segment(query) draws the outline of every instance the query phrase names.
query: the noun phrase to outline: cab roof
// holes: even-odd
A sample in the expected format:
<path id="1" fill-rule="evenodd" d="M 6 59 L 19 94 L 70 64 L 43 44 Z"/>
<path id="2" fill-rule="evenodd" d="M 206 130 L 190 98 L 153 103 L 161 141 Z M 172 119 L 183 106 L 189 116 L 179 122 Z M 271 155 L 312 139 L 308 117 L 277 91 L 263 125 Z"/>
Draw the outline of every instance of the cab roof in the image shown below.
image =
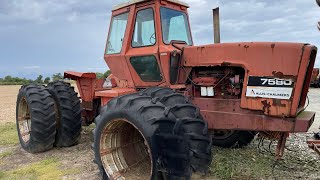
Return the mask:
<path id="1" fill-rule="evenodd" d="M 114 11 L 115 10 L 121 9 L 121 8 L 129 6 L 135 4 L 147 1 L 151 1 L 149 0 L 131 0 L 128 2 L 119 4 L 119 5 L 114 6 L 112 10 Z M 164 0 L 166 1 L 181 5 L 186 7 L 189 8 L 189 5 L 186 3 L 179 0 Z"/>

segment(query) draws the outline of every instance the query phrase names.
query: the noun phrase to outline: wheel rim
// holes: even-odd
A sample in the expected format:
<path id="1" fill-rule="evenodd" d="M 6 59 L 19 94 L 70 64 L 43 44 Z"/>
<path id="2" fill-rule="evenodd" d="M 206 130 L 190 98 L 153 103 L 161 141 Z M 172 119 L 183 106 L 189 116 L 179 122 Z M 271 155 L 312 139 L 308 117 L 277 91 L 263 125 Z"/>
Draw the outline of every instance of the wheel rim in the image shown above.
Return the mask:
<path id="1" fill-rule="evenodd" d="M 220 140 L 225 139 L 231 136 L 232 134 L 233 136 L 234 131 L 232 130 L 214 130 L 209 133 L 211 134 L 213 139 L 217 139 Z"/>
<path id="2" fill-rule="evenodd" d="M 100 154 L 102 163 L 105 171 L 111 179 L 119 180 L 128 179 L 150 179 L 152 172 L 152 161 L 150 148 L 145 138 L 135 125 L 131 123 L 125 119 L 115 119 L 110 123 L 106 125 L 101 134 L 100 149 Z"/>
<path id="3" fill-rule="evenodd" d="M 31 130 L 31 116 L 29 106 L 25 98 L 22 98 L 19 104 L 18 119 L 19 132 L 22 140 L 23 140 L 24 144 L 25 143 L 29 142 L 30 138 Z"/>

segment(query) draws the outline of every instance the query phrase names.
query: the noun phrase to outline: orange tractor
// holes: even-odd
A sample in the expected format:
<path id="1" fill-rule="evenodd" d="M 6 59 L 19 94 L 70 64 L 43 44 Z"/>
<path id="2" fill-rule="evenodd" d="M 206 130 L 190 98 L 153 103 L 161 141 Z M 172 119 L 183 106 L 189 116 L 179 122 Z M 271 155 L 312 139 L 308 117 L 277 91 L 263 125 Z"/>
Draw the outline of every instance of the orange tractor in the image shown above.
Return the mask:
<path id="1" fill-rule="evenodd" d="M 87 124 L 95 123 L 93 148 L 96 162 L 104 179 L 190 179 L 192 172 L 206 172 L 212 160 L 211 151 L 212 145 L 228 148 L 246 146 L 251 142 L 257 133 L 268 138 L 278 140 L 277 157 L 282 156 L 289 133 L 306 132 L 314 121 L 315 113 L 305 110 L 306 99 L 317 52 L 316 46 L 303 43 L 254 42 L 220 43 L 209 45 L 194 46 L 189 21 L 187 4 L 177 0 L 135 0 L 114 7 L 107 40 L 104 58 L 113 73 L 106 79 L 96 79 L 95 73 L 64 72 L 65 77 L 76 81 L 80 96 L 80 100 L 70 84 L 62 82 L 53 82 L 46 87 L 35 85 L 23 86 L 19 93 L 17 103 L 17 126 L 22 147 L 29 152 L 34 153 L 48 150 L 54 146 L 67 147 L 77 143 L 80 135 L 82 121 Z"/>

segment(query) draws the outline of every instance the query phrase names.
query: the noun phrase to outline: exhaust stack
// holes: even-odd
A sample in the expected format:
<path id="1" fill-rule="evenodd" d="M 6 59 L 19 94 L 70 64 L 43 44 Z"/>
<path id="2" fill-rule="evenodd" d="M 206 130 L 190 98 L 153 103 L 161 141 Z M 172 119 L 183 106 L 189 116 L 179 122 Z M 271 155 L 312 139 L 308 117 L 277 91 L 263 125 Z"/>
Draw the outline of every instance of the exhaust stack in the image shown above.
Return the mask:
<path id="1" fill-rule="evenodd" d="M 214 33 L 214 43 L 220 43 L 220 22 L 219 11 L 219 7 L 218 7 L 214 9 L 213 10 L 213 17 Z"/>

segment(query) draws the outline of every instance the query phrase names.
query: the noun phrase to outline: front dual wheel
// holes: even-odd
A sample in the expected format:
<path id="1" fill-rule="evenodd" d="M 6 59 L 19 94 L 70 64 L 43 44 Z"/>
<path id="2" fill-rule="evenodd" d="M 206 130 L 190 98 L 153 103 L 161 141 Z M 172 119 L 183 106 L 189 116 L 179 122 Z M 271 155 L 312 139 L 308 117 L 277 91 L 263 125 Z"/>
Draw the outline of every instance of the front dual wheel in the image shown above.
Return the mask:
<path id="1" fill-rule="evenodd" d="M 16 122 L 20 144 L 21 144 L 22 148 L 31 153 L 36 153 L 46 151 L 52 148 L 55 141 L 56 130 L 56 126 L 54 106 L 54 101 L 52 97 L 46 88 L 42 86 L 34 85 L 21 86 L 23 87 L 19 91 L 16 108 Z"/>
<path id="2" fill-rule="evenodd" d="M 171 179 L 189 179 L 191 175 L 192 171 L 206 172 L 211 161 L 211 140 L 207 132 L 207 128 L 206 124 L 198 113 L 198 109 L 192 105 L 187 103 L 185 98 L 181 95 L 169 93 L 164 99 L 154 98 L 146 92 L 142 93 L 132 94 L 119 97 L 112 100 L 106 106 L 102 108 L 100 114 L 95 120 L 96 128 L 93 132 L 94 136 L 94 145 L 95 161 L 99 166 L 103 179 L 150 179 L 154 180 Z M 165 103 L 173 100 L 174 97 L 175 104 L 169 105 Z"/>
<path id="3" fill-rule="evenodd" d="M 16 122 L 20 143 L 23 149 L 31 153 L 37 153 L 49 150 L 54 146 L 61 147 L 68 147 L 77 144 L 80 137 L 81 127 L 81 112 L 80 101 L 70 84 L 60 81 L 51 83 L 47 87 L 34 84 L 22 86 L 18 94 L 16 108 Z"/>

